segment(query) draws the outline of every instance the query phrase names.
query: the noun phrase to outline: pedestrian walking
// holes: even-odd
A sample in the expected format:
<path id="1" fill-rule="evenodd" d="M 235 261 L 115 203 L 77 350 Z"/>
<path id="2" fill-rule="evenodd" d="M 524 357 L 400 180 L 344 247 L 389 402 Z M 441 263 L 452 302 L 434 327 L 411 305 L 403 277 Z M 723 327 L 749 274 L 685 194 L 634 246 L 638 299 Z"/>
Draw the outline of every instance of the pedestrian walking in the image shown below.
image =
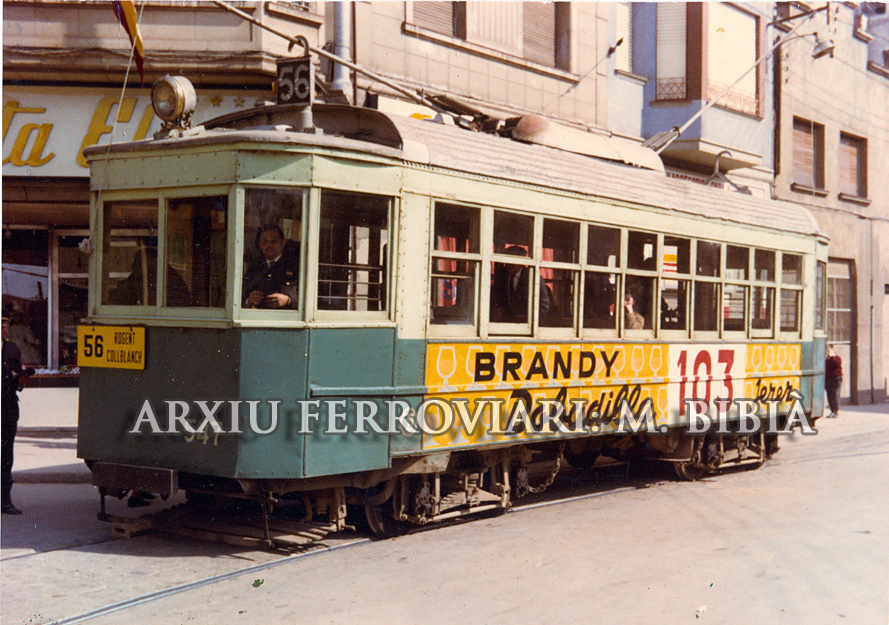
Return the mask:
<path id="1" fill-rule="evenodd" d="M 829 418 L 837 418 L 839 410 L 839 394 L 842 383 L 842 361 L 840 356 L 836 354 L 832 347 L 828 345 L 825 366 L 825 389 L 827 393 L 829 407 L 831 411 L 827 416 Z"/>

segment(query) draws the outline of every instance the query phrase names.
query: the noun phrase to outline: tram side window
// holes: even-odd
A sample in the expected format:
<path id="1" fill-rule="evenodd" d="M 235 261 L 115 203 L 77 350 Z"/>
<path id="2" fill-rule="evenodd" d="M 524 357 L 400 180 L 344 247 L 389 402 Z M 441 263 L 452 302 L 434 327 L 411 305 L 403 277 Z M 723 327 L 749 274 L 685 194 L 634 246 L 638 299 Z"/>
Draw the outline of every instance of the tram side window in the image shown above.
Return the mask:
<path id="1" fill-rule="evenodd" d="M 479 254 L 479 231 L 480 224 L 479 209 L 438 203 L 435 208 L 433 249 L 432 256 L 430 318 L 432 324 L 473 325 L 475 321 L 476 284 L 479 266 L 478 260 L 465 258 L 459 255 Z"/>
<path id="2" fill-rule="evenodd" d="M 694 328 L 696 331 L 709 332 L 716 332 L 718 328 L 719 294 L 719 284 L 711 282 L 695 281 L 695 303 Z"/>
<path id="3" fill-rule="evenodd" d="M 583 323 L 585 328 L 617 330 L 617 321 L 620 308 L 617 300 L 620 284 L 620 274 L 611 272 L 585 271 L 584 280 Z M 621 233 L 620 229 L 594 225 L 589 225 L 587 243 L 587 265 L 616 269 L 620 267 L 620 259 Z"/>
<path id="4" fill-rule="evenodd" d="M 624 330 L 651 329 L 654 309 L 655 285 L 655 279 L 643 276 L 627 275 L 626 280 L 626 287 L 624 297 Z"/>
<path id="5" fill-rule="evenodd" d="M 780 321 L 780 332 L 798 332 L 800 328 L 800 316 L 802 293 L 801 288 L 791 288 L 802 286 L 802 255 L 783 253 L 782 258 L 782 266 L 781 281 L 782 285 L 779 315 Z"/>
<path id="6" fill-rule="evenodd" d="M 244 258 L 243 285 L 241 295 L 242 307 L 290 311 L 299 309 L 302 226 L 302 213 L 305 193 L 301 190 L 247 189 L 245 196 Z"/>
<path id="7" fill-rule="evenodd" d="M 732 280 L 746 280 L 749 269 L 749 249 L 743 247 L 727 245 L 726 266 L 726 278 Z"/>
<path id="8" fill-rule="evenodd" d="M 719 243 L 704 241 L 697 241 L 697 269 L 696 273 L 698 276 L 715 277 L 720 277 L 720 266 L 721 244 Z"/>
<path id="9" fill-rule="evenodd" d="M 772 327 L 772 313 L 774 302 L 775 289 L 770 287 L 758 286 L 754 286 L 752 290 L 752 304 L 751 327 L 755 330 L 770 330 Z"/>
<path id="10" fill-rule="evenodd" d="M 743 285 L 729 284 L 725 284 L 723 288 L 723 327 L 725 331 L 745 331 L 745 320 L 746 304 L 748 287 Z"/>
<path id="11" fill-rule="evenodd" d="M 661 329 L 680 330 L 687 330 L 687 309 L 691 283 L 687 280 L 665 278 L 662 283 L 660 306 L 661 324 Z M 683 238 L 665 236 L 662 257 L 662 271 L 665 276 L 676 274 L 682 275 L 690 273 L 690 258 L 691 240 Z"/>
<path id="12" fill-rule="evenodd" d="M 528 324 L 531 300 L 530 289 L 533 282 L 530 264 L 521 260 L 533 257 L 533 239 L 534 217 L 519 215 L 501 211 L 494 211 L 494 254 L 512 257 L 510 262 L 492 262 L 490 293 L 490 322 Z M 540 294 L 541 310 L 549 310 L 549 303 L 545 302 L 550 296 L 547 287 L 541 282 Z"/>
<path id="13" fill-rule="evenodd" d="M 164 304 L 169 307 L 224 307 L 226 298 L 227 213 L 227 196 L 209 196 L 207 197 L 179 198 L 169 200 L 166 218 L 166 251 L 167 266 Z"/>
<path id="14" fill-rule="evenodd" d="M 540 270 L 541 276 L 541 295 L 539 307 L 540 325 L 547 327 L 574 327 L 574 298 L 577 282 L 578 271 L 562 268 L 542 266 Z M 578 264 L 579 260 L 580 223 L 545 218 L 543 226 L 543 241 L 540 259 L 545 262 Z M 545 311 L 544 288 L 550 298 L 549 307 Z"/>
<path id="15" fill-rule="evenodd" d="M 157 299 L 157 279 L 158 259 L 157 240 L 158 218 L 158 200 L 116 201 L 104 203 L 103 236 L 103 253 L 101 257 L 102 287 L 101 303 L 105 304 L 139 306 L 155 306 Z"/>
<path id="16" fill-rule="evenodd" d="M 627 268 L 634 269 L 656 271 L 656 260 L 655 256 L 657 247 L 657 235 L 652 233 L 629 231 L 628 236 L 627 259 Z"/>
<path id="17" fill-rule="evenodd" d="M 615 273 L 606 273 L 585 271 L 584 298 L 584 311 L 583 324 L 585 328 L 598 329 L 608 329 L 615 330 L 617 326 L 617 313 L 619 309 L 617 302 L 620 280 L 620 275 Z"/>
<path id="18" fill-rule="evenodd" d="M 318 293 L 317 306 L 318 310 L 345 311 L 386 311 L 387 270 L 389 199 L 384 197 L 328 191 L 324 190 L 321 196 L 319 247 L 318 258 Z"/>

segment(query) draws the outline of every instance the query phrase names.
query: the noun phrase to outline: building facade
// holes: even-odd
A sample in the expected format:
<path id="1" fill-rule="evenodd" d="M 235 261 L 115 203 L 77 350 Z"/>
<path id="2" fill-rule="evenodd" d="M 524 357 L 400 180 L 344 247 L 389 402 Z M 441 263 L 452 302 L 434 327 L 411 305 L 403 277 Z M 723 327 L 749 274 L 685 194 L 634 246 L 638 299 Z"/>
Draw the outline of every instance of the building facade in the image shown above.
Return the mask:
<path id="1" fill-rule="evenodd" d="M 886 322 L 889 291 L 889 186 L 886 174 L 889 144 L 889 71 L 883 54 L 874 54 L 875 47 L 889 48 L 889 40 L 872 29 L 868 13 L 873 6 L 844 3 L 817 4 L 811 6 L 788 3 L 780 8 L 789 17 L 823 7 L 799 33 L 817 32 L 819 39 L 836 45 L 831 54 L 812 60 L 812 37 L 788 40 L 773 58 L 776 89 L 775 177 L 774 192 L 777 198 L 802 204 L 810 209 L 823 231 L 830 235 L 830 261 L 827 268 L 827 339 L 844 361 L 843 397 L 855 403 L 883 402 L 886 398 L 887 353 Z"/>
<path id="2" fill-rule="evenodd" d="M 286 41 L 205 2 L 158 1 L 138 3 L 141 34 L 145 42 L 144 87 L 130 58 L 131 45 L 109 2 L 9 2 L 3 5 L 3 307 L 13 317 L 12 336 L 22 347 L 24 361 L 50 375 L 76 372 L 76 326 L 86 310 L 87 258 L 77 247 L 89 232 L 89 170 L 81 153 L 85 146 L 145 138 L 161 126 L 150 104 L 151 83 L 167 73 L 188 75 L 199 94 L 195 122 L 272 99 L 277 58 L 288 54 Z M 314 45 L 324 45 L 324 16 L 306 3 L 273 2 L 233 3 L 274 28 L 305 36 Z"/>
<path id="3" fill-rule="evenodd" d="M 265 24 L 346 57 L 382 77 L 429 96 L 452 111 L 496 124 L 532 112 L 600 136 L 643 142 L 699 116 L 660 152 L 669 175 L 726 190 L 799 202 L 809 207 L 832 240 L 828 282 L 828 330 L 847 364 L 845 397 L 855 402 L 884 401 L 889 353 L 883 337 L 889 288 L 885 186 L 887 81 L 884 37 L 877 34 L 886 5 L 837 3 L 811 16 L 795 35 L 818 32 L 836 43 L 833 55 L 812 59 L 814 37 L 797 37 L 770 54 L 774 41 L 797 25 L 795 21 L 773 22 L 821 7 L 794 3 L 404 2 L 230 2 Z M 122 96 L 131 45 L 107 2 L 4 2 L 3 305 L 19 317 L 23 340 L 32 342 L 31 361 L 53 372 L 76 367 L 76 324 L 85 305 L 86 263 L 77 246 L 87 232 L 89 199 L 88 172 L 79 153 L 88 145 L 149 136 L 159 125 L 149 104 L 149 85 L 164 73 L 182 73 L 198 87 L 198 121 L 273 98 L 277 59 L 298 54 L 284 39 L 205 2 L 153 0 L 137 4 L 145 47 L 145 86 L 131 70 Z M 343 100 L 397 114 L 435 117 L 436 113 L 377 80 L 320 60 L 319 75 Z M 805 140 L 815 159 L 809 166 L 802 156 Z"/>

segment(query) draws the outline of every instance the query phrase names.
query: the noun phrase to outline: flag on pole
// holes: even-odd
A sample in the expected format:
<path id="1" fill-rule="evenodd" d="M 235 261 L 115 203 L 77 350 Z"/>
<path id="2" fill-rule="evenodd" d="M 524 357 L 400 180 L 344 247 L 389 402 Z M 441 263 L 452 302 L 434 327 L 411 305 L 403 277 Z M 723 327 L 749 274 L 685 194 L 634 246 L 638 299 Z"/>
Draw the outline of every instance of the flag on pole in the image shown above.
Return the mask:
<path id="1" fill-rule="evenodd" d="M 144 54 L 143 43 L 138 27 L 136 8 L 133 0 L 113 0 L 112 3 L 115 13 L 119 21 L 129 36 L 130 42 L 133 47 L 133 55 L 140 77 L 140 82 L 144 87 L 144 72 L 143 68 Z"/>

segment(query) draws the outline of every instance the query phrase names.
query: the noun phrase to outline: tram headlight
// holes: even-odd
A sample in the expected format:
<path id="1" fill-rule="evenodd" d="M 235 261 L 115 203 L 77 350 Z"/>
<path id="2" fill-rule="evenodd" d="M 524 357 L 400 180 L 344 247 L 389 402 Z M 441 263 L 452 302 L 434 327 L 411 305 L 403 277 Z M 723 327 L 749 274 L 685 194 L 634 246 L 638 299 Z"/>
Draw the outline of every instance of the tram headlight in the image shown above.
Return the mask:
<path id="1" fill-rule="evenodd" d="M 151 95 L 152 105 L 156 114 L 166 122 L 176 122 L 180 123 L 189 117 L 194 111 L 196 107 L 196 94 L 193 86 L 189 80 L 181 76 L 171 76 L 167 75 L 158 80 L 153 86 Z"/>

